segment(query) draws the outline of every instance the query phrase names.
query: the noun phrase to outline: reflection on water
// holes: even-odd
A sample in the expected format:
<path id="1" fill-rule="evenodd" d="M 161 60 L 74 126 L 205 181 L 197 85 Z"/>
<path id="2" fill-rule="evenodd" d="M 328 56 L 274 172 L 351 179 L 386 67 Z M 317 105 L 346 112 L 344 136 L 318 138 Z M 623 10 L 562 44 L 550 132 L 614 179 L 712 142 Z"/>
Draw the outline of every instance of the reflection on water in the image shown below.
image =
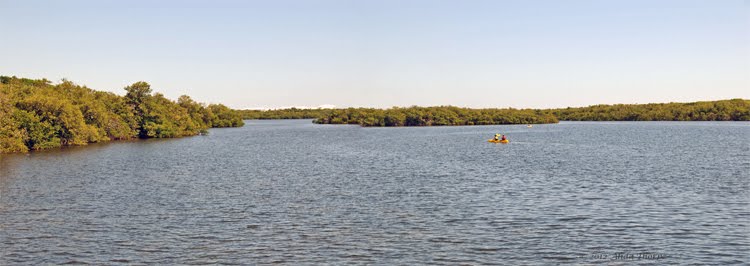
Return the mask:
<path id="1" fill-rule="evenodd" d="M 119 142 L 21 155 L 2 155 L 0 165 L 0 265 L 83 263 L 101 264 L 284 263 L 479 264 L 747 264 L 750 251 L 750 126 L 746 123 L 685 123 L 669 122 L 563 123 L 555 125 L 406 128 L 367 128 L 310 124 L 310 120 L 294 121 L 251 121 L 243 128 L 211 130 L 211 135 L 179 139 Z M 496 132 L 509 135 L 512 144 L 500 145 L 485 142 Z"/>

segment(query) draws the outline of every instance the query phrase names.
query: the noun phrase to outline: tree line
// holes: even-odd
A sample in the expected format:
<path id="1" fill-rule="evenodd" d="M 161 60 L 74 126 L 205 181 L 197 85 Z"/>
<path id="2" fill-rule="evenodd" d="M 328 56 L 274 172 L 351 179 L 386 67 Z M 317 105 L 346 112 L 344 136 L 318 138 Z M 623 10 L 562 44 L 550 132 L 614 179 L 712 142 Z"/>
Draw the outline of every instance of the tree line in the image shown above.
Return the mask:
<path id="1" fill-rule="evenodd" d="M 449 106 L 429 107 L 420 107 L 414 106 L 405 108 L 395 107 L 388 109 L 363 108 L 327 109 L 300 109 L 296 108 L 269 110 L 239 110 L 244 119 L 314 119 L 313 123 L 324 124 L 355 124 L 363 126 L 433 126 L 466 125 L 518 124 L 553 123 L 558 122 L 556 118 L 550 114 L 530 109 L 474 109 Z"/>
<path id="2" fill-rule="evenodd" d="M 334 109 L 308 109 L 290 108 L 285 109 L 265 110 L 238 110 L 240 113 L 243 119 L 261 119 L 259 120 L 268 119 L 310 119 L 319 117 L 323 113 L 332 111 Z"/>
<path id="3" fill-rule="evenodd" d="M 525 109 L 474 109 L 449 106 L 429 107 L 414 107 L 403 108 L 395 107 L 388 109 L 360 108 L 337 109 L 323 112 L 312 122 L 320 124 L 356 124 L 369 127 L 374 126 L 385 127 L 400 126 L 442 126 L 475 125 L 520 124 L 557 123 L 558 119 L 552 115 L 539 110 Z"/>
<path id="4" fill-rule="evenodd" d="M 126 93 L 123 97 L 114 93 L 93 90 L 66 80 L 54 85 L 47 79 L 30 79 L 4 76 L 0 76 L 0 152 L 25 152 L 29 150 L 37 150 L 123 139 L 146 138 L 172 138 L 206 133 L 209 127 L 241 127 L 243 123 L 240 113 L 220 104 L 212 104 L 208 105 L 196 102 L 186 95 L 180 96 L 177 101 L 172 101 L 160 93 L 153 93 L 149 84 L 145 82 L 137 82 L 124 88 Z"/>
<path id="5" fill-rule="evenodd" d="M 663 103 L 639 104 L 594 105 L 587 107 L 575 108 L 553 109 L 549 111 L 561 120 L 578 121 L 750 121 L 750 100 L 736 99 L 731 100 L 709 101 L 685 103 Z"/>
<path id="6" fill-rule="evenodd" d="M 319 124 L 355 124 L 363 126 L 439 126 L 555 123 L 560 120 L 583 121 L 750 121 L 750 100 L 738 99 L 684 103 L 594 105 L 586 107 L 550 109 L 474 109 L 449 106 L 427 107 L 395 107 L 387 109 L 365 108 L 325 109 L 302 109 L 294 108 L 262 111 L 256 110 L 233 110 L 221 104 L 204 104 L 196 102 L 186 95 L 180 96 L 176 102 L 168 99 L 162 94 L 153 92 L 147 82 L 137 82 L 124 88 L 126 93 L 122 96 L 109 92 L 98 91 L 64 80 L 57 85 L 45 79 L 34 79 L 0 76 L 0 152 L 20 152 L 122 139 L 145 138 L 169 138 L 202 134 L 212 127 L 238 127 L 243 125 L 243 119 L 310 119 Z"/>
<path id="7" fill-rule="evenodd" d="M 409 107 L 405 108 L 395 107 L 387 109 L 363 108 L 329 109 L 301 109 L 293 108 L 262 111 L 258 110 L 240 110 L 244 119 L 312 119 L 315 124 L 357 124 L 363 126 L 431 126 L 464 125 L 521 124 L 548 123 L 555 123 L 560 120 L 569 121 L 750 121 L 750 100 L 733 99 L 728 100 L 682 103 L 626 104 L 606 105 L 595 105 L 586 107 L 549 109 L 472 109 L 449 106 L 429 107 Z"/>

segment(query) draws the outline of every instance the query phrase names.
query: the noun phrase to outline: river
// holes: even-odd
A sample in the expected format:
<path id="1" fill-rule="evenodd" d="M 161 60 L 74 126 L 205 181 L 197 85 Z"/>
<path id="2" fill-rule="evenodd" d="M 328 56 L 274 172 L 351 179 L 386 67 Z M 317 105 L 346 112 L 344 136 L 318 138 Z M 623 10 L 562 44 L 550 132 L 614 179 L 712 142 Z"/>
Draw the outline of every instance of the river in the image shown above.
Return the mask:
<path id="1" fill-rule="evenodd" d="M 316 125 L 307 120 L 248 121 L 243 128 L 212 129 L 209 135 L 176 139 L 124 141 L 0 157 L 0 265 L 81 263 L 100 264 L 245 264 L 252 263 L 321 264 L 493 264 L 516 265 L 583 264 L 750 264 L 750 124 L 746 122 L 566 122 L 544 125 L 377 128 L 341 125 Z M 485 141 L 496 133 L 508 135 L 510 144 L 495 144 Z"/>

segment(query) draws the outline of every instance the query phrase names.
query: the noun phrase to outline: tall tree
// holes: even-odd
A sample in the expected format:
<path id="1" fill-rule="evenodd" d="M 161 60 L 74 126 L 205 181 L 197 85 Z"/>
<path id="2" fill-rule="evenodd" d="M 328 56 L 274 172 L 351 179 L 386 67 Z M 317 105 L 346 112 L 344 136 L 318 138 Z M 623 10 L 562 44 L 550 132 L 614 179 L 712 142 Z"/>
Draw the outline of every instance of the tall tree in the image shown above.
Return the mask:
<path id="1" fill-rule="evenodd" d="M 147 128 L 146 130 L 146 125 L 148 122 L 144 117 L 146 113 L 145 107 L 145 103 L 150 99 L 152 90 L 147 82 L 140 81 L 133 84 L 124 88 L 127 92 L 125 96 L 129 105 L 132 109 L 134 114 L 137 126 L 136 130 L 137 130 L 139 137 L 144 138 L 149 137 Z"/>

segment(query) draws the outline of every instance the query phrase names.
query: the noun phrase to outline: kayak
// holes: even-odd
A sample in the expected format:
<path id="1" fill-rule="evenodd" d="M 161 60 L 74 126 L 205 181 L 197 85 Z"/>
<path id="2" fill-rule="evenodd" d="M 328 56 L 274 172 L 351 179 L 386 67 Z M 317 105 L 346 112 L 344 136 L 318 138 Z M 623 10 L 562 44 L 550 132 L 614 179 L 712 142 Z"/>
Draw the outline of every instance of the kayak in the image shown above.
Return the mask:
<path id="1" fill-rule="evenodd" d="M 505 139 L 506 140 L 501 140 L 489 139 L 488 142 L 495 143 L 500 143 L 505 144 L 509 143 L 509 140 Z"/>

